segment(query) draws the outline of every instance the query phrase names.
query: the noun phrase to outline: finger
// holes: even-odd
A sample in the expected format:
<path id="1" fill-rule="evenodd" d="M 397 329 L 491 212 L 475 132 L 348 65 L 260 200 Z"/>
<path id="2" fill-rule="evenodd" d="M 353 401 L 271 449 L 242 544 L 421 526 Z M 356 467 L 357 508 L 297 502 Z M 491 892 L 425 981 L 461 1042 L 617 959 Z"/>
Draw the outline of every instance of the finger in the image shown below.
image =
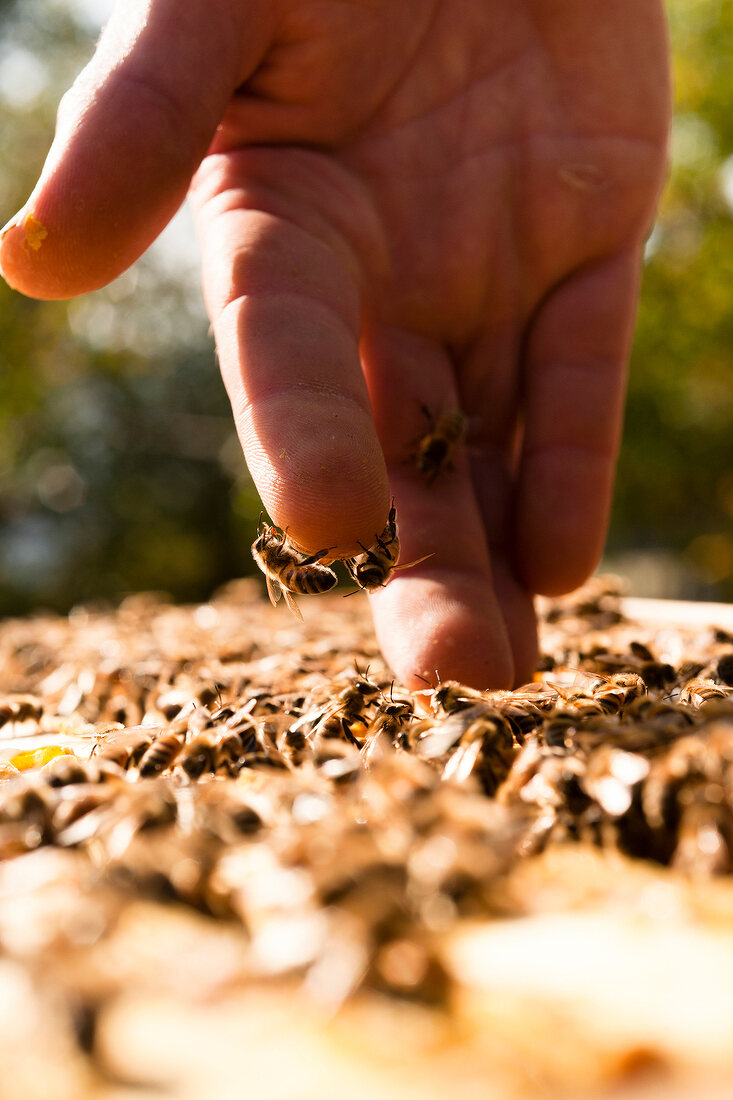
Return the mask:
<path id="1" fill-rule="evenodd" d="M 603 549 L 622 421 L 626 366 L 631 342 L 637 297 L 639 260 L 635 250 L 584 267 L 554 290 L 539 311 L 530 331 L 525 358 L 525 423 L 518 484 L 516 537 L 517 555 L 522 578 L 531 589 L 549 595 L 568 591 L 583 582 L 596 566 Z"/>
<path id="2" fill-rule="evenodd" d="M 361 313 L 357 274 L 344 241 L 315 214 L 299 189 L 310 172 L 329 171 L 318 153 L 261 148 L 207 157 L 191 193 L 201 242 L 205 296 L 214 331 L 221 368 L 248 466 L 268 512 L 296 544 L 309 552 L 330 546 L 334 557 L 353 555 L 385 525 L 390 499 L 384 460 L 374 425 L 359 357 Z M 316 198 L 326 192 L 326 180 L 312 182 Z"/>
<path id="3" fill-rule="evenodd" d="M 481 518 L 474 493 L 466 453 L 462 447 L 456 454 L 452 471 L 442 471 L 431 485 L 421 478 L 409 457 L 410 441 L 427 430 L 421 404 L 438 413 L 458 407 L 450 362 L 444 351 L 431 342 L 408 333 L 372 325 L 363 339 L 363 356 L 375 417 L 387 460 L 391 486 L 395 496 L 402 562 L 430 553 L 431 558 L 394 576 L 391 582 L 372 596 L 376 631 L 385 656 L 400 679 L 416 688 L 422 678 L 433 680 L 436 670 L 442 679 L 456 679 L 481 688 L 511 686 L 515 679 L 514 646 L 525 663 L 533 642 L 510 637 L 517 625 L 534 637 L 534 622 L 529 594 L 523 593 L 523 611 L 517 615 L 516 594 L 501 586 L 511 610 L 509 630 L 497 594 Z"/>
<path id="4" fill-rule="evenodd" d="M 262 13 L 266 5 L 257 2 L 212 5 L 201 0 L 137 0 L 118 3 L 93 58 L 61 102 L 54 141 L 39 181 L 27 203 L 3 231 L 0 259 L 3 275 L 12 286 L 38 298 L 70 297 L 102 286 L 130 265 L 152 242 L 183 201 L 191 176 L 206 151 L 234 87 L 255 67 L 264 50 L 267 22 Z"/>

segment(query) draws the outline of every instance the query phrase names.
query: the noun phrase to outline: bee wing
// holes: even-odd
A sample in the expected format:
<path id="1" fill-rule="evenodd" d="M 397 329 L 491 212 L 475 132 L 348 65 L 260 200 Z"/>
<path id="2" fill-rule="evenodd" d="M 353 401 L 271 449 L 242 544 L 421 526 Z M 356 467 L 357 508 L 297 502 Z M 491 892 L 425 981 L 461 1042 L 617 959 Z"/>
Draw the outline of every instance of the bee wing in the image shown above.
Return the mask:
<path id="1" fill-rule="evenodd" d="M 452 780 L 457 783 L 463 783 L 469 778 L 476 764 L 480 754 L 482 745 L 480 739 L 476 739 L 472 744 L 459 746 L 450 757 L 442 772 L 442 780 Z"/>
<path id="2" fill-rule="evenodd" d="M 276 577 L 275 577 L 268 572 L 264 575 L 266 576 L 267 589 L 270 600 L 273 606 L 276 606 L 282 595 L 283 589 Z"/>
<path id="3" fill-rule="evenodd" d="M 285 597 L 286 602 L 291 612 L 302 622 L 304 621 L 302 613 L 296 601 L 290 591 L 283 587 L 281 590 Z"/>
<path id="4" fill-rule="evenodd" d="M 354 558 L 350 559 L 344 559 L 343 563 L 347 571 L 353 580 L 356 581 L 356 576 L 357 564 Z"/>
<path id="5" fill-rule="evenodd" d="M 435 554 L 432 553 L 422 556 L 409 562 L 392 567 L 396 570 L 402 570 L 410 568 L 434 556 Z"/>

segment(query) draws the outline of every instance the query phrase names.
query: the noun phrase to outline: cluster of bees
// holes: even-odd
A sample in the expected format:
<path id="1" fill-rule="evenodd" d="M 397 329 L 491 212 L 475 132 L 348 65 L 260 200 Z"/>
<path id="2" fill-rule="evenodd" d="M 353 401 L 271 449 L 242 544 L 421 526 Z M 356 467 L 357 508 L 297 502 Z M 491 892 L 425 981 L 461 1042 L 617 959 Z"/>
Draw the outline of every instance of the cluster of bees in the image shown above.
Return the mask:
<path id="1" fill-rule="evenodd" d="M 15 662 L 28 673 L 0 705 L 5 732 L 22 750 L 26 734 L 54 728 L 84 732 L 74 750 L 23 760 L 12 752 L 0 783 L 0 856 L 17 859 L 46 845 L 88 860 L 107 884 L 163 900 L 174 898 L 211 915 L 240 921 L 251 941 L 252 966 L 272 975 L 296 966 L 316 974 L 329 971 L 324 959 L 348 938 L 355 966 L 346 988 L 365 983 L 398 996 L 442 1004 L 449 982 L 431 945 L 433 935 L 465 917 L 491 913 L 498 878 L 532 854 L 552 844 L 592 843 L 686 870 L 719 875 L 733 870 L 733 636 L 709 632 L 704 647 L 677 657 L 653 637 L 639 641 L 605 591 L 563 605 L 562 615 L 548 615 L 554 637 L 535 680 L 513 691 L 478 691 L 448 680 L 411 693 L 391 681 L 367 637 L 362 613 L 335 599 L 333 638 L 307 631 L 292 651 L 265 653 L 271 634 L 251 646 L 244 636 L 261 630 L 263 606 L 251 592 L 195 611 L 151 605 L 127 623 L 124 610 L 107 621 L 106 647 L 137 646 L 135 658 L 101 678 L 85 669 L 50 670 L 23 633 L 0 646 L 7 670 Z M 106 623 L 100 618 L 68 627 L 66 656 L 74 661 L 74 637 L 88 634 L 84 659 L 100 642 Z M 258 932 L 284 917 L 292 933 L 286 943 Z M 198 622 L 219 616 L 220 626 L 191 648 Z M 165 652 L 168 623 L 180 649 Z M 294 956 L 293 943 L 307 945 L 311 954 Z"/>
<path id="2" fill-rule="evenodd" d="M 289 541 L 286 530 L 262 522 L 260 518 L 257 536 L 252 546 L 254 560 L 265 575 L 268 594 L 274 606 L 283 595 L 291 612 L 302 621 L 302 614 L 295 600 L 294 595 L 322 594 L 332 590 L 338 583 L 337 575 L 328 556 L 333 547 L 326 547 L 310 555 L 303 554 Z M 429 431 L 416 440 L 409 451 L 419 476 L 431 486 L 440 475 L 452 471 L 455 454 L 465 435 L 466 417 L 458 410 L 450 411 L 436 418 L 425 405 L 421 408 L 429 423 Z M 343 561 L 349 576 L 359 589 L 372 592 L 386 585 L 396 571 L 410 568 L 431 556 L 426 555 L 407 563 L 399 564 L 400 546 L 397 530 L 395 503 L 393 499 L 384 529 L 369 548 L 360 543 L 362 553 Z"/>

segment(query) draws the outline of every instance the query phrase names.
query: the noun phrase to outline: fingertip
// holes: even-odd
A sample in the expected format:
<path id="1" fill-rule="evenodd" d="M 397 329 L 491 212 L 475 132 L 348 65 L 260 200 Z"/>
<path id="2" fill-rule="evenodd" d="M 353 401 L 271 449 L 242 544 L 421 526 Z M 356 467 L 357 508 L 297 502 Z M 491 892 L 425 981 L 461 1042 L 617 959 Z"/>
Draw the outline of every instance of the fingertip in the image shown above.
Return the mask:
<path id="1" fill-rule="evenodd" d="M 297 546 L 310 553 L 326 546 L 333 548 L 333 558 L 352 557 L 374 543 L 385 527 L 389 510 L 390 492 L 383 455 L 367 410 L 349 400 L 285 392 L 257 405 L 256 426 L 248 432 L 245 449 L 249 467 L 272 521 L 288 530 L 289 539 Z"/>
<path id="2" fill-rule="evenodd" d="M 40 219 L 23 208 L 7 222 L 0 232 L 0 272 L 10 287 L 23 293 L 33 293 L 28 288 L 33 285 L 32 270 L 36 258 L 48 236 L 48 228 Z"/>
<path id="3" fill-rule="evenodd" d="M 0 272 L 10 287 L 30 297 L 46 300 L 68 298 L 96 289 L 109 280 L 107 271 L 101 278 L 89 264 L 81 267 L 71 257 L 83 253 L 83 248 L 70 248 L 66 235 L 51 211 L 35 206 L 31 209 L 25 207 L 9 221 L 0 234 Z"/>

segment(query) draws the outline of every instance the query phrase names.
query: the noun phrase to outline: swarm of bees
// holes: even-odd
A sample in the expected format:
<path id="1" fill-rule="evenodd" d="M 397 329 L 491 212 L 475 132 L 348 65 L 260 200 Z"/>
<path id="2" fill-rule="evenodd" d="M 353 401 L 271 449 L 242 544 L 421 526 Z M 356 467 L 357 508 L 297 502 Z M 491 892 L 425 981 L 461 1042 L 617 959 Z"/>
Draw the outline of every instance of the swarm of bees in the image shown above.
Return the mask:
<path id="1" fill-rule="evenodd" d="M 199 608 L 176 608 L 149 600 L 130 601 L 114 616 L 91 610 L 64 621 L 0 623 L 0 672 L 7 762 L 37 743 L 22 770 L 0 770 L 0 856 L 7 861 L 29 859 L 40 850 L 59 853 L 88 870 L 98 888 L 124 905 L 140 897 L 241 926 L 252 975 L 321 975 L 345 964 L 337 952 L 351 943 L 351 969 L 339 970 L 339 998 L 365 985 L 395 998 L 445 1006 L 451 1001 L 451 979 L 442 968 L 435 930 L 494 913 L 505 877 L 541 850 L 583 843 L 706 876 L 733 873 L 733 638 L 713 630 L 678 645 L 668 632 L 639 637 L 609 585 L 562 602 L 562 614 L 544 614 L 544 653 L 535 680 L 512 691 L 483 691 L 436 676 L 417 693 L 394 682 L 379 656 L 361 607 L 326 594 L 318 628 L 306 626 L 291 650 L 267 627 L 278 618 L 249 582 Z M 283 532 L 262 527 L 260 553 L 283 555 L 278 583 L 299 593 L 288 570 L 320 566 L 325 555 L 290 558 Z M 55 638 L 63 658 L 52 668 L 32 636 L 39 628 Z M 394 565 L 395 519 L 391 513 L 377 550 Z M 268 935 L 269 928 L 288 927 L 288 936 Z"/>

